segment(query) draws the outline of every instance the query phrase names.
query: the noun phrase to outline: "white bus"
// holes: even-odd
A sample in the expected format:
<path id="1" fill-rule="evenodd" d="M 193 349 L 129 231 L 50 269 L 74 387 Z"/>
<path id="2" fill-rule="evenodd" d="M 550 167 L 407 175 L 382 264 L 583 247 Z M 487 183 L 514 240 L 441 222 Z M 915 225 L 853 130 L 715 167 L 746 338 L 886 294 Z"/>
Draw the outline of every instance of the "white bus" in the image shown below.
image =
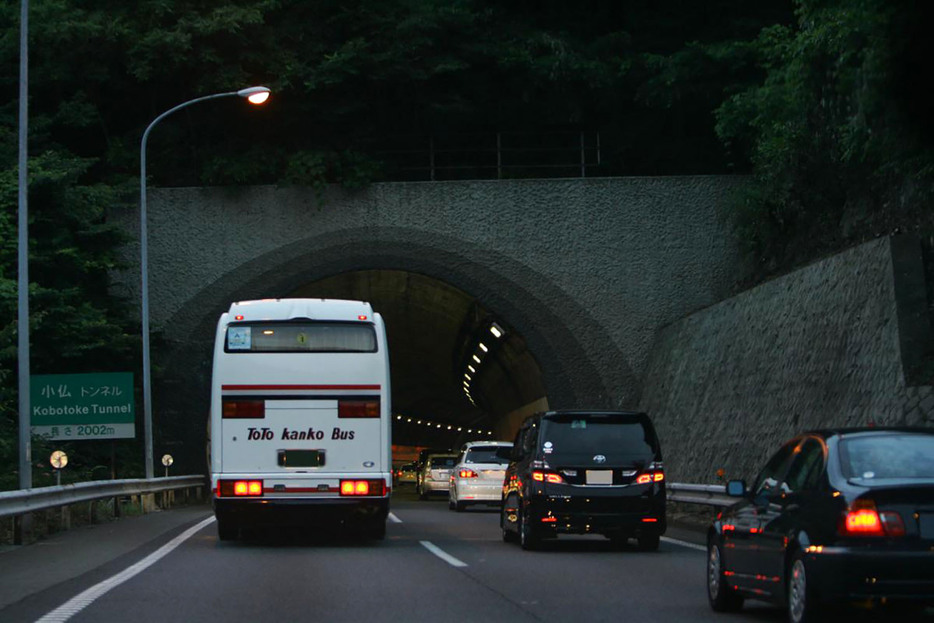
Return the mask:
<path id="1" fill-rule="evenodd" d="M 259 525 L 348 525 L 375 539 L 384 539 L 391 484 L 391 421 L 389 361 L 385 329 L 381 316 L 366 302 L 322 299 L 279 299 L 236 302 L 219 318 L 216 333 L 212 378 L 210 464 L 214 508 L 220 540 L 237 539 L 241 528 Z"/>

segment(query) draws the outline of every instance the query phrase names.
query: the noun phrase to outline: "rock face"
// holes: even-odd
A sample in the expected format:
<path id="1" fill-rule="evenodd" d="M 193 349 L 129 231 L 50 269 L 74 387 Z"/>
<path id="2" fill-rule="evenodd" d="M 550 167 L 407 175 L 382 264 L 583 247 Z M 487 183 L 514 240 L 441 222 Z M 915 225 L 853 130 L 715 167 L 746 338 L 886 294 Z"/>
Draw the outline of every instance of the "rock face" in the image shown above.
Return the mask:
<path id="1" fill-rule="evenodd" d="M 931 328 L 926 307 L 924 280 L 919 241 L 908 236 L 878 239 L 763 284 L 668 325 L 659 332 L 644 376 L 641 407 L 652 414 L 661 438 L 670 481 L 715 483 L 717 469 L 724 468 L 727 478 L 753 478 L 768 456 L 786 439 L 804 430 L 841 426 L 934 424 L 934 396 L 930 378 L 908 372 L 925 369 L 924 359 L 930 356 Z"/>

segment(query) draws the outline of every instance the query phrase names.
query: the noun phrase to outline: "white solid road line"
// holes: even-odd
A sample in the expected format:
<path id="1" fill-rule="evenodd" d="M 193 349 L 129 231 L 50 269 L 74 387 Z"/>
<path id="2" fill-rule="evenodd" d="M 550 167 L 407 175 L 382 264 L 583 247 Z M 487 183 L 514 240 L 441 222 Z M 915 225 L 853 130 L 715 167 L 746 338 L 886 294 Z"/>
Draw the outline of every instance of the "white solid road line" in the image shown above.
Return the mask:
<path id="1" fill-rule="evenodd" d="M 662 541 L 688 548 L 703 552 L 707 551 L 705 546 L 700 545 L 664 536 L 660 538 Z"/>
<path id="2" fill-rule="evenodd" d="M 454 567 L 464 567 L 468 566 L 467 564 L 445 552 L 430 542 L 428 541 L 420 541 L 421 544 L 432 553 Z"/>
<path id="3" fill-rule="evenodd" d="M 388 514 L 388 518 L 391 522 L 396 523 L 403 523 L 401 519 L 394 515 L 395 514 L 391 512 Z"/>
<path id="4" fill-rule="evenodd" d="M 66 621 L 112 589 L 127 581 L 148 568 L 171 552 L 187 539 L 215 520 L 215 516 L 210 516 L 181 534 L 145 558 L 117 574 L 84 591 L 61 606 L 39 619 L 36 623 L 60 623 Z"/>

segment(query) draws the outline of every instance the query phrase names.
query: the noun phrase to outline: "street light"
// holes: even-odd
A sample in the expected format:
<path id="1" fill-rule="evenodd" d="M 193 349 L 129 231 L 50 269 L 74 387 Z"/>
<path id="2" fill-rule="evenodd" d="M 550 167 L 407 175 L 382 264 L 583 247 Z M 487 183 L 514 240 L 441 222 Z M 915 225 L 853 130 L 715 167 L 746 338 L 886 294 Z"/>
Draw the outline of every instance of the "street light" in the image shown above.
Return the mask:
<path id="1" fill-rule="evenodd" d="M 141 308 L 142 330 L 143 386 L 145 457 L 145 472 L 147 480 L 154 478 L 152 426 L 152 413 L 149 326 L 148 275 L 147 189 L 146 182 L 146 148 L 149 135 L 154 126 L 161 120 L 175 112 L 190 105 L 213 99 L 236 96 L 244 98 L 256 105 L 264 103 L 270 95 L 270 89 L 262 86 L 254 86 L 235 91 L 220 93 L 192 99 L 167 110 L 153 120 L 146 129 L 142 137 L 140 151 L 140 243 L 141 265 Z"/>

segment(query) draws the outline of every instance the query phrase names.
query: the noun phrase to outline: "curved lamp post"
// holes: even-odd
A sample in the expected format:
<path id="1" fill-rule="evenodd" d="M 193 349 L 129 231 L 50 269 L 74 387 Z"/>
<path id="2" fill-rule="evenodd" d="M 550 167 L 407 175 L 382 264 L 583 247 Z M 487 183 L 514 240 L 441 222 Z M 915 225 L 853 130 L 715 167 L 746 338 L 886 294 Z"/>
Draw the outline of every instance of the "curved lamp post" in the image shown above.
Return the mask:
<path id="1" fill-rule="evenodd" d="M 147 205 L 146 164 L 146 147 L 150 132 L 158 122 L 175 112 L 190 105 L 213 99 L 236 96 L 245 98 L 251 103 L 259 105 L 265 102 L 270 94 L 270 89 L 262 86 L 255 86 L 234 91 L 215 94 L 192 99 L 167 110 L 153 120 L 143 133 L 140 150 L 140 228 L 141 284 L 142 349 L 143 369 L 144 434 L 145 446 L 145 472 L 147 480 L 154 478 L 153 451 L 151 381 L 149 326 Z"/>

